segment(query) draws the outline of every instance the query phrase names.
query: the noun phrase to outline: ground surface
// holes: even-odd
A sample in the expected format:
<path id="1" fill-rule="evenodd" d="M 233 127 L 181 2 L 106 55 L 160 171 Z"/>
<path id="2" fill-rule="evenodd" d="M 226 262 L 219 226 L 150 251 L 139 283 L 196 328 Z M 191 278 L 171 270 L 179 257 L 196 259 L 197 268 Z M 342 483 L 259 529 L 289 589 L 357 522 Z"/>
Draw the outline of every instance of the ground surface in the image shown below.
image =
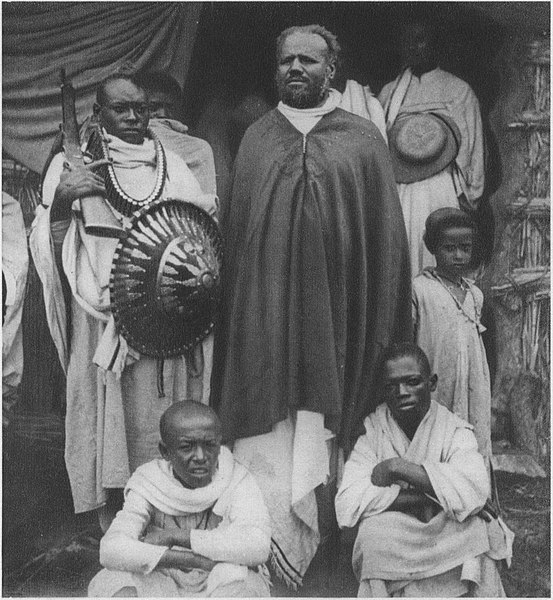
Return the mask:
<path id="1" fill-rule="evenodd" d="M 101 568 L 98 562 L 98 544 L 101 534 L 93 515 L 87 514 L 74 517 L 61 448 L 53 448 L 38 441 L 23 440 L 9 431 L 4 435 L 3 452 L 3 597 L 84 597 L 91 577 Z M 516 535 L 512 568 L 502 576 L 508 597 L 550 597 L 550 480 L 498 473 L 498 486 L 504 517 Z M 350 597 L 356 595 L 356 585 L 350 564 L 353 537 L 352 532 L 347 532 L 320 552 L 306 576 L 304 587 L 296 593 L 279 583 L 274 583 L 273 596 L 332 597 Z"/>

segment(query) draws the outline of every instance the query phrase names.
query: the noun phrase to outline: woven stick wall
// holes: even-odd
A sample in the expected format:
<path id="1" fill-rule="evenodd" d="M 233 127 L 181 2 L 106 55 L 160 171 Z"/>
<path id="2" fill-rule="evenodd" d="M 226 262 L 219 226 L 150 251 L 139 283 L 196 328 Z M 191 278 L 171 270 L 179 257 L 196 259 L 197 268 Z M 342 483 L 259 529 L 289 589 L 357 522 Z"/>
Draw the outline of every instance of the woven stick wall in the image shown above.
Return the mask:
<path id="1" fill-rule="evenodd" d="M 516 196 L 507 199 L 508 222 L 503 235 L 507 237 L 509 270 L 505 280 L 492 285 L 492 292 L 498 300 L 519 308 L 520 330 L 520 373 L 511 393 L 511 417 L 515 444 L 537 455 L 541 463 L 549 461 L 550 455 L 550 254 L 550 175 L 549 171 L 550 139 L 549 123 L 550 115 L 550 67 L 549 38 L 526 43 L 524 61 L 525 81 L 530 91 L 527 106 L 507 127 L 525 140 L 525 151 L 522 184 Z"/>

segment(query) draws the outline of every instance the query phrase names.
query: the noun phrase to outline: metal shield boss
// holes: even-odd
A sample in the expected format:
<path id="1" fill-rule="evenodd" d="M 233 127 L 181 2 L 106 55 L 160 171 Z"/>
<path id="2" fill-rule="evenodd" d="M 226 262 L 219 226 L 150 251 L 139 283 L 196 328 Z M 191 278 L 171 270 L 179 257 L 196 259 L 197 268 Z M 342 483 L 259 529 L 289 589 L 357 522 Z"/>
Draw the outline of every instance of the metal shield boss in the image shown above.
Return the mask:
<path id="1" fill-rule="evenodd" d="M 179 356 L 191 349 L 211 332 L 218 307 L 220 292 L 220 272 L 222 256 L 222 241 L 217 224 L 208 213 L 191 203 L 175 199 L 161 199 L 149 204 L 135 213 L 126 229 L 126 234 L 119 242 L 115 252 L 111 270 L 110 287 L 111 308 L 118 331 L 132 348 L 149 357 L 166 358 Z"/>

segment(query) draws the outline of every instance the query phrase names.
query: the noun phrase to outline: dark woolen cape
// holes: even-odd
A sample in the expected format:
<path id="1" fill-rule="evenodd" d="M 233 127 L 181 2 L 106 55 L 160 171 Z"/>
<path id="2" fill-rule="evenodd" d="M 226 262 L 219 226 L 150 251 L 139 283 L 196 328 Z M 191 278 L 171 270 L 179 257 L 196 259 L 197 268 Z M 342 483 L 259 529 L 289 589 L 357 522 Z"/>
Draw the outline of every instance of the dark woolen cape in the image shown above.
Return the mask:
<path id="1" fill-rule="evenodd" d="M 212 404 L 222 419 L 226 441 L 270 432 L 274 424 L 287 418 L 289 407 L 324 413 L 326 425 L 339 434 L 342 445 L 349 449 L 360 432 L 358 427 L 370 406 L 380 350 L 391 342 L 411 337 L 411 296 L 407 239 L 388 150 L 377 128 L 371 122 L 339 109 L 325 115 L 305 137 L 278 110 L 274 109 L 251 126 L 245 134 L 236 159 L 231 200 L 222 206 L 221 225 L 224 239 L 223 296 L 221 319 L 217 325 L 212 382 Z"/>

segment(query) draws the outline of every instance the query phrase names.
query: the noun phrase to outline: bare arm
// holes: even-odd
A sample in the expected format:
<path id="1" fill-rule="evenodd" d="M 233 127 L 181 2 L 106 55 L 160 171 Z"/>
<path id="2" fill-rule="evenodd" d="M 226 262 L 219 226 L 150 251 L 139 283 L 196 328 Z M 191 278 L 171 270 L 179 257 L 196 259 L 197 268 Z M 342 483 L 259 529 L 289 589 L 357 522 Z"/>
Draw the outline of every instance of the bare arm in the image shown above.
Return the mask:
<path id="1" fill-rule="evenodd" d="M 168 548 L 160 559 L 156 567 L 157 569 L 162 568 L 174 568 L 183 570 L 194 569 L 200 569 L 206 571 L 211 571 L 217 562 L 195 553 L 191 551 L 175 550 Z"/>
<path id="2" fill-rule="evenodd" d="M 400 481 L 404 481 L 422 492 L 428 493 L 434 495 L 434 490 L 425 469 L 421 466 L 401 458 L 392 458 L 383 461 L 376 465 L 372 472 L 371 479 L 372 483 L 377 486 L 387 486 Z"/>
<path id="3" fill-rule="evenodd" d="M 429 498 L 426 494 L 436 496 L 429 478 L 424 468 L 402 458 L 391 458 L 381 462 L 373 469 L 371 480 L 374 485 L 382 487 L 403 481 L 410 484 L 414 489 L 402 490 L 394 501 L 386 510 L 397 511 L 412 515 L 424 522 L 428 522 L 440 509 L 437 503 Z"/>
<path id="4" fill-rule="evenodd" d="M 441 509 L 439 505 L 422 492 L 415 490 L 401 490 L 395 501 L 385 510 L 392 511 L 402 512 L 410 515 L 425 523 L 431 520 Z"/>

